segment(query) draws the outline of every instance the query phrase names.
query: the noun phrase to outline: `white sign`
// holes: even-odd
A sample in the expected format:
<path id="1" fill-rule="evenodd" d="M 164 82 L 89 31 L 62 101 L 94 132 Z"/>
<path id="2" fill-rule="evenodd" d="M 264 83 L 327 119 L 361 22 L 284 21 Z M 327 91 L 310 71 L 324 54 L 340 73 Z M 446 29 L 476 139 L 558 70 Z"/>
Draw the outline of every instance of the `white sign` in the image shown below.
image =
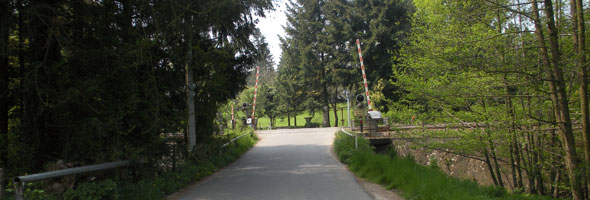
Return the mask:
<path id="1" fill-rule="evenodd" d="M 370 118 L 375 119 L 382 119 L 382 114 L 378 111 L 368 111 L 368 116 L 369 114 Z"/>
<path id="2" fill-rule="evenodd" d="M 247 124 L 252 124 L 252 118 L 247 118 Z"/>

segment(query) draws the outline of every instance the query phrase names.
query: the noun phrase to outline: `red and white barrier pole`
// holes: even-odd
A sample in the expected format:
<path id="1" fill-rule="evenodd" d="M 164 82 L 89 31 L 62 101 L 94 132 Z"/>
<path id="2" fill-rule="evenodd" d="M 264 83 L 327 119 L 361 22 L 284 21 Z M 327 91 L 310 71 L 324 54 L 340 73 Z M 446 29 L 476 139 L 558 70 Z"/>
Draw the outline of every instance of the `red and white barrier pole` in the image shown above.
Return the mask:
<path id="1" fill-rule="evenodd" d="M 359 56 L 361 67 L 362 74 L 366 96 L 368 105 L 368 109 L 371 110 L 371 103 L 368 88 L 365 71 L 365 69 L 364 65 L 361 50 L 360 41 L 358 38 L 356 41 L 358 49 Z"/>
<path id="2" fill-rule="evenodd" d="M 259 77 L 259 68 L 261 67 L 257 66 L 256 77 L 255 88 L 253 100 L 253 108 L 251 117 L 253 121 L 254 124 L 255 109 L 256 105 L 256 99 L 257 89 Z"/>

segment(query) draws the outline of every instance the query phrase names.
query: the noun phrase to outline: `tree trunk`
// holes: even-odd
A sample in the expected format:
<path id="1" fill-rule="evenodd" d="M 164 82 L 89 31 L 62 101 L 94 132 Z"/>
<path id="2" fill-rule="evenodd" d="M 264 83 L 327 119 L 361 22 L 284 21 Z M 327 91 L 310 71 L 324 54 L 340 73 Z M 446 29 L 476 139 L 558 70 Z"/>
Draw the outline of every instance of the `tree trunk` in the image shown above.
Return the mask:
<path id="1" fill-rule="evenodd" d="M 25 11 L 24 12 L 23 4 L 22 0 L 17 0 L 17 12 L 20 13 L 17 18 L 18 22 L 18 38 L 19 43 L 18 48 L 18 58 L 19 68 L 18 75 L 20 83 L 19 84 L 19 91 L 18 93 L 21 99 L 19 102 L 19 114 L 18 116 L 21 120 L 25 118 L 24 116 L 25 104 L 25 93 L 22 91 L 25 91 L 25 65 L 24 58 L 25 54 L 24 50 L 25 46 L 24 31 L 23 15 Z"/>
<path id="2" fill-rule="evenodd" d="M 185 37 L 186 46 L 185 65 L 185 78 L 187 102 L 187 127 L 188 145 L 188 149 L 191 153 L 193 151 L 196 145 L 196 119 L 195 114 L 194 93 L 194 89 L 193 72 L 191 64 L 192 60 L 192 31 L 191 27 L 192 23 L 192 16 L 188 13 L 185 18 L 185 26 L 186 30 Z"/>
<path id="3" fill-rule="evenodd" d="M 321 96 L 322 101 L 323 121 L 322 126 L 325 127 L 330 127 L 329 105 L 329 94 L 328 87 L 326 81 L 322 81 L 321 92 L 322 98 Z M 322 79 L 327 77 L 325 69 L 321 69 L 321 75 Z M 320 64 L 321 62 L 323 67 L 323 56 L 324 55 L 320 56 Z"/>
<path id="4" fill-rule="evenodd" d="M 558 198 L 559 196 L 559 184 L 561 176 L 561 171 L 559 170 L 556 171 L 556 176 L 555 176 L 553 189 L 555 189 L 552 192 L 552 197 L 554 198 Z"/>
<path id="5" fill-rule="evenodd" d="M 288 120 L 288 127 L 291 128 L 291 123 L 290 118 L 291 120 L 290 115 L 291 114 L 287 114 Z"/>
<path id="6" fill-rule="evenodd" d="M 271 116 L 267 117 L 270 119 L 270 124 L 268 126 L 271 130 L 274 126 L 275 128 L 274 121 L 275 121 L 274 117 L 269 117 Z"/>
<path id="7" fill-rule="evenodd" d="M 527 177 L 529 184 L 529 193 L 534 194 L 538 193 L 537 186 L 538 185 L 537 180 L 537 169 L 538 164 L 537 159 L 535 152 L 535 145 L 536 145 L 534 136 L 529 132 L 522 132 L 521 130 L 520 134 L 524 142 L 525 141 L 523 150 L 520 151 L 523 156 L 523 163 L 525 167 L 527 173 Z M 525 105 L 524 98 L 520 98 L 521 107 L 523 112 L 526 112 L 527 108 Z M 514 118 L 516 118 L 516 114 L 514 106 L 511 112 Z M 512 129 L 516 131 L 518 127 L 513 122 Z M 530 130 L 529 125 L 524 125 L 524 130 Z"/>
<path id="8" fill-rule="evenodd" d="M 496 150 L 493 145 L 493 141 L 491 140 L 491 136 L 489 132 L 488 133 L 488 138 L 490 145 L 491 152 L 492 158 L 493 160 L 495 165 L 498 183 L 501 187 L 505 187 L 504 186 L 503 180 L 501 174 L 500 166 L 498 162 L 496 154 Z"/>
<path id="9" fill-rule="evenodd" d="M 509 117 L 509 132 L 511 140 L 511 145 L 513 146 L 511 149 L 515 156 L 513 159 L 517 162 L 512 165 L 512 169 L 518 173 L 518 178 L 516 183 L 515 181 L 515 185 L 520 188 L 522 187 L 522 177 L 520 167 L 520 148 L 518 144 L 518 138 L 516 134 L 515 123 L 516 117 L 514 111 L 513 104 L 512 100 L 510 96 L 510 88 L 508 87 L 507 78 L 505 74 L 503 78 L 504 84 L 504 88 L 506 93 L 505 102 L 506 110 Z M 504 55 L 502 54 L 500 59 L 504 60 Z M 514 176 L 514 171 L 513 174 Z"/>
<path id="10" fill-rule="evenodd" d="M 494 173 L 494 170 L 489 157 L 489 153 L 487 145 L 483 145 L 485 144 L 484 140 L 481 136 L 479 137 L 481 144 L 482 142 L 483 148 L 483 153 L 485 158 L 485 162 L 487 166 L 490 173 L 490 176 L 495 186 L 499 186 L 499 184 Z"/>
<path id="11" fill-rule="evenodd" d="M 294 119 L 294 126 L 297 127 L 297 114 L 295 114 Z"/>
<path id="12" fill-rule="evenodd" d="M 576 65 L 578 72 L 579 90 L 579 94 L 582 116 L 581 120 L 582 128 L 582 133 L 584 141 L 584 153 L 585 167 L 586 183 L 590 182 L 590 120 L 588 104 L 588 100 L 587 87 L 588 83 L 587 78 L 587 71 L 585 51 L 585 23 L 583 11 L 583 5 L 582 0 L 570 0 L 572 17 L 573 47 L 576 54 Z"/>
<path id="13" fill-rule="evenodd" d="M 511 143 L 514 153 L 515 158 L 514 156 L 515 167 L 517 175 L 517 181 L 516 186 L 517 184 L 518 188 L 524 188 L 521 163 L 521 159 L 524 159 L 521 150 L 521 148 L 518 141 L 518 137 L 516 137 L 515 132 L 512 137 L 512 145 Z M 511 129 L 514 129 L 512 126 Z M 522 163 L 525 164 L 527 163 Z"/>
<path id="14" fill-rule="evenodd" d="M 334 122 L 334 127 L 338 127 L 339 124 L 338 123 L 339 118 L 338 115 L 337 104 L 335 103 L 332 104 L 334 114 L 335 124 Z"/>
<path id="15" fill-rule="evenodd" d="M 487 138 L 488 144 L 490 148 L 490 153 L 492 157 L 493 162 L 494 162 L 496 174 L 494 180 L 495 185 L 500 185 L 498 186 L 504 187 L 503 179 L 502 178 L 500 169 L 496 154 L 496 152 L 490 131 L 490 127 L 488 123 L 488 119 L 486 115 L 485 117 L 484 115 L 486 122 L 485 132 L 487 133 Z M 486 101 L 482 99 L 482 105 L 484 112 L 484 114 L 487 114 Z M 491 171 L 493 178 L 494 176 L 494 170 L 490 169 L 490 173 Z M 513 167 L 514 163 L 515 162 L 511 162 Z M 491 163 L 488 167 L 492 167 Z"/>
<path id="16" fill-rule="evenodd" d="M 538 193 L 538 194 L 543 195 L 545 195 L 544 183 L 543 178 L 542 172 L 541 163 L 544 163 L 544 160 L 541 153 L 539 152 L 542 147 L 543 142 L 542 141 L 542 137 L 538 137 L 537 140 L 537 145 L 536 145 L 539 150 L 535 151 L 535 163 L 538 163 L 534 166 L 536 169 L 536 179 L 537 177 L 536 185 Z"/>
<path id="17" fill-rule="evenodd" d="M 562 170 L 560 166 L 563 162 L 561 160 L 562 157 L 556 153 L 554 154 L 550 154 L 551 161 L 549 162 L 551 165 L 549 180 L 550 188 L 549 195 L 552 195 L 556 199 L 558 194 L 559 189 L 558 185 L 560 177 L 559 177 Z M 556 151 L 562 148 L 562 146 L 559 140 L 555 130 L 551 129 L 550 132 L 550 149 L 547 151 Z M 547 114 L 549 118 L 548 121 L 551 122 L 555 122 L 555 116 L 553 115 L 553 111 Z"/>
<path id="18" fill-rule="evenodd" d="M 8 1 L 2 1 L 0 4 L 0 72 L 0 145 L 4 147 L 2 149 L 0 152 L 0 166 L 7 164 L 7 157 L 6 152 L 8 129 L 8 83 L 9 79 L 8 72 L 9 65 L 8 56 L 8 47 L 10 27 L 10 6 Z"/>
<path id="19" fill-rule="evenodd" d="M 546 71 L 549 82 L 550 96 L 552 101 L 553 107 L 550 121 L 558 123 L 559 119 L 560 112 L 558 108 L 557 101 L 556 87 L 554 81 L 553 74 L 549 72 L 551 67 L 549 62 L 549 58 L 543 32 L 539 15 L 538 5 L 536 0 L 533 0 L 532 8 L 534 17 L 535 33 L 539 47 L 539 52 L 543 66 L 548 72 Z M 559 193 L 559 189 L 558 185 L 561 177 L 561 171 L 558 164 L 562 162 L 556 161 L 560 157 L 554 156 L 552 160 L 555 167 L 552 173 L 553 175 L 551 180 L 552 182 L 552 191 L 553 197 L 557 197 Z M 563 146 L 556 142 L 557 137 L 554 131 L 552 133 L 552 146 Z"/>
<path id="20" fill-rule="evenodd" d="M 535 173 L 535 179 L 536 183 L 535 187 L 538 194 L 543 195 L 545 194 L 544 183 L 542 172 L 542 164 L 544 163 L 544 159 L 541 152 L 543 148 L 543 135 L 540 129 L 541 126 L 540 121 L 537 126 L 537 131 L 538 133 L 536 137 L 534 133 L 528 135 L 530 136 L 532 141 L 531 146 L 530 152 L 532 152 L 533 160 L 533 169 Z M 528 112 L 528 116 L 533 116 L 531 106 L 532 102 L 530 97 L 528 97 L 526 103 L 525 102 L 524 98 L 521 98 L 521 102 L 522 110 Z M 527 125 L 527 130 L 530 128 L 534 128 L 534 125 Z M 531 119 L 529 117 L 525 117 L 526 121 L 528 121 Z"/>
<path id="21" fill-rule="evenodd" d="M 512 178 L 514 187 L 513 189 L 516 190 L 517 188 L 521 188 L 521 185 L 519 185 L 518 179 L 516 165 L 515 167 L 514 155 L 514 151 L 512 143 L 508 145 L 509 147 L 509 157 L 511 169 Z"/>
<path id="22" fill-rule="evenodd" d="M 532 142 L 530 136 L 528 135 L 525 137 L 523 134 L 523 141 L 525 141 L 524 146 L 525 153 L 522 153 L 522 151 L 521 151 L 523 164 L 525 168 L 526 174 L 527 172 L 528 186 L 529 184 L 528 192 L 532 194 L 534 194 L 538 191 L 536 191 L 535 182 L 535 176 L 536 174 L 534 170 L 534 165 L 536 165 L 537 164 L 533 161 L 531 147 Z"/>
<path id="23" fill-rule="evenodd" d="M 329 110 L 329 104 L 322 106 L 323 120 L 322 127 L 330 127 L 330 123 Z"/>
<path id="24" fill-rule="evenodd" d="M 534 20 L 538 42 L 541 47 L 540 50 L 545 49 L 545 54 L 541 53 L 543 61 L 547 70 L 548 78 L 550 81 L 550 86 L 556 117 L 559 127 L 559 134 L 561 135 L 563 146 L 566 156 L 565 158 L 567 170 L 570 177 L 570 182 L 573 198 L 574 200 L 584 199 L 584 195 L 582 190 L 580 173 L 578 173 L 578 164 L 577 155 L 575 147 L 575 140 L 573 134 L 569 112 L 569 108 L 567 100 L 567 95 L 565 89 L 565 83 L 560 65 L 560 56 L 557 31 L 555 27 L 553 8 L 551 0 L 545 0 L 545 7 L 548 31 L 549 33 L 549 41 L 551 48 L 551 64 L 548 63 L 549 58 L 544 45 L 545 44 L 540 24 L 537 1 L 533 0 L 533 12 L 536 19 Z"/>

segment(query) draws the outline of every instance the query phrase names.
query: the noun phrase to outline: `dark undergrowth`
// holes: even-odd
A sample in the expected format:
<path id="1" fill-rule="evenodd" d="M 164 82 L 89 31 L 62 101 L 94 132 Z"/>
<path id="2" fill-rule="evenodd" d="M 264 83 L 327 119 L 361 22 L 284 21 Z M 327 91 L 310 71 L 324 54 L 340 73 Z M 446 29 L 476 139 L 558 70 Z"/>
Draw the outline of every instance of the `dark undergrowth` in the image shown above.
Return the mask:
<path id="1" fill-rule="evenodd" d="M 140 181 L 134 184 L 126 184 L 121 190 L 121 194 L 120 199 L 142 200 L 163 199 L 166 195 L 171 194 L 185 187 L 194 182 L 202 179 L 212 174 L 236 160 L 244 153 L 254 146 L 257 140 L 256 135 L 247 134 L 221 150 L 219 154 L 210 156 L 202 159 L 192 160 L 180 167 L 180 170 L 172 171 L 166 174 L 154 176 Z"/>
<path id="2" fill-rule="evenodd" d="M 41 183 L 31 183 L 27 184 L 25 196 L 27 200 L 103 200 L 121 199 L 130 200 L 159 200 L 183 188 L 212 174 L 236 160 L 253 146 L 258 139 L 254 134 L 248 134 L 225 147 L 221 148 L 220 145 L 228 139 L 216 141 L 214 145 L 209 145 L 206 150 L 201 151 L 207 151 L 206 155 L 201 155 L 196 158 L 187 159 L 184 164 L 179 165 L 173 170 L 162 172 L 144 173 L 131 179 L 117 177 L 98 181 L 81 183 L 74 189 L 69 189 L 65 193 L 57 195 L 45 193 L 41 188 Z M 9 194 L 8 199 L 14 199 L 12 185 L 9 185 Z M 252 129 L 245 129 L 243 133 L 252 133 Z M 238 134 L 232 134 L 233 138 Z"/>
<path id="3" fill-rule="evenodd" d="M 552 199 L 548 197 L 526 194 L 518 194 L 507 192 L 504 188 L 489 186 L 487 187 L 478 185 L 475 181 L 463 180 L 448 175 L 441 171 L 435 166 L 423 166 L 415 162 L 414 158 L 408 157 L 399 157 L 392 147 L 386 154 L 378 154 L 374 153 L 367 140 L 359 138 L 358 143 L 358 149 L 355 150 L 354 142 L 354 138 L 339 131 L 334 142 L 334 149 L 340 161 L 348 165 L 350 170 L 358 176 L 366 179 L 372 182 L 383 185 L 390 189 L 394 188 L 402 191 L 402 196 L 408 199 L 429 200 L 439 199 L 444 200 L 450 199 L 457 200 L 498 199 L 522 200 L 531 199 Z"/>

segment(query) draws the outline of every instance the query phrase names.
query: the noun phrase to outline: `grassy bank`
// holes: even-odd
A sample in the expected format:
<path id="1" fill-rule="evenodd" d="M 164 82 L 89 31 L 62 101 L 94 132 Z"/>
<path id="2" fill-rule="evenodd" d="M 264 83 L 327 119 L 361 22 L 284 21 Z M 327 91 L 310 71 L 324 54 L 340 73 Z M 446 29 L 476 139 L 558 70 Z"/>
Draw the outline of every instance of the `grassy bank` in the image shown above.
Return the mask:
<path id="1" fill-rule="evenodd" d="M 439 170 L 437 166 L 423 166 L 417 163 L 410 157 L 399 157 L 393 149 L 389 150 L 387 154 L 377 154 L 373 152 L 371 147 L 366 140 L 359 138 L 359 147 L 356 151 L 354 148 L 354 138 L 342 133 L 338 133 L 334 142 L 334 149 L 340 161 L 348 165 L 350 170 L 357 175 L 368 180 L 385 186 L 389 189 L 395 188 L 402 191 L 402 195 L 408 199 L 451 199 L 455 200 L 492 199 L 552 199 L 547 197 L 525 194 L 515 194 L 507 192 L 505 189 L 496 187 L 487 187 L 479 186 L 476 182 L 465 180 L 461 180 L 450 176 Z"/>
<path id="2" fill-rule="evenodd" d="M 44 192 L 41 188 L 41 182 L 27 183 L 26 200 L 89 200 L 112 199 L 139 200 L 159 200 L 187 186 L 212 174 L 231 163 L 237 159 L 254 145 L 258 139 L 255 135 L 251 134 L 253 129 L 244 129 L 213 140 L 203 149 L 199 149 L 199 153 L 188 159 L 181 165 L 172 170 L 162 172 L 139 166 L 134 166 L 130 167 L 120 175 L 116 173 L 112 173 L 111 178 L 99 181 L 81 183 L 74 189 L 69 189 L 65 193 L 57 195 Z M 223 148 L 220 146 L 230 139 L 246 132 L 246 135 Z M 14 199 L 13 185 L 9 185 L 9 200 Z"/>

